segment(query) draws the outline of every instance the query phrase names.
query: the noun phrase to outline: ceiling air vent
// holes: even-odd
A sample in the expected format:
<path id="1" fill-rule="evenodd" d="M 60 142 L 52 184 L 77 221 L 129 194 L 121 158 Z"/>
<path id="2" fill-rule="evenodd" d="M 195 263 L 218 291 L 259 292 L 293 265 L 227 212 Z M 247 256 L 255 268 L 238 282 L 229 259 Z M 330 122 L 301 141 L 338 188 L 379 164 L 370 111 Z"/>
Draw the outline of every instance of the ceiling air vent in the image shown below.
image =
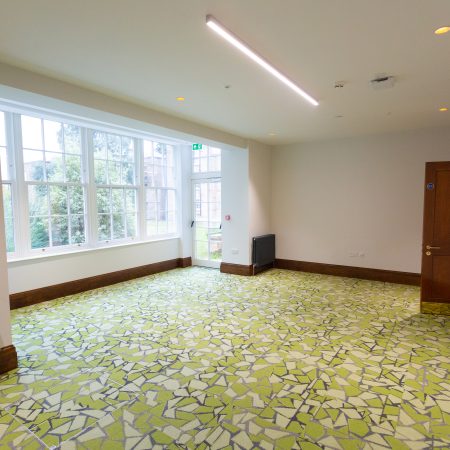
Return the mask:
<path id="1" fill-rule="evenodd" d="M 394 85 L 396 80 L 394 76 L 392 76 L 384 74 L 378 74 L 371 80 L 370 81 L 370 85 L 371 85 L 373 89 L 378 90 L 392 88 Z"/>

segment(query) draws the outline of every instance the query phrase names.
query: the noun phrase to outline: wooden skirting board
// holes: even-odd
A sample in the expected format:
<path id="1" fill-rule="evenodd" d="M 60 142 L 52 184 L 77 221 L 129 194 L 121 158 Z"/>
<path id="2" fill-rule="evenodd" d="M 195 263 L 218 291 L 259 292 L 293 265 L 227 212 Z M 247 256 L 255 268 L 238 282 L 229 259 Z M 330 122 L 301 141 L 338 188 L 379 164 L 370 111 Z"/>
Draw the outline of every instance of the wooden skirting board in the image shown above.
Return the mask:
<path id="1" fill-rule="evenodd" d="M 229 263 L 222 262 L 220 266 L 220 272 L 225 273 L 237 275 L 248 276 L 252 276 L 253 274 L 253 266 L 251 265 L 244 265 Z"/>
<path id="2" fill-rule="evenodd" d="M 0 374 L 5 373 L 18 367 L 18 360 L 16 350 L 13 344 L 5 347 L 0 348 Z"/>
<path id="3" fill-rule="evenodd" d="M 114 272 L 104 274 L 67 282 L 59 284 L 27 291 L 13 294 L 10 295 L 10 310 L 39 303 L 45 301 L 90 290 L 157 273 L 181 267 L 184 268 L 192 265 L 191 257 L 185 258 L 178 258 Z"/>
<path id="4" fill-rule="evenodd" d="M 283 259 L 282 259 L 275 259 L 275 268 L 330 275 L 378 281 L 401 284 L 420 286 L 421 276 L 419 273 L 414 273 L 377 269 L 338 265 L 319 263 Z"/>

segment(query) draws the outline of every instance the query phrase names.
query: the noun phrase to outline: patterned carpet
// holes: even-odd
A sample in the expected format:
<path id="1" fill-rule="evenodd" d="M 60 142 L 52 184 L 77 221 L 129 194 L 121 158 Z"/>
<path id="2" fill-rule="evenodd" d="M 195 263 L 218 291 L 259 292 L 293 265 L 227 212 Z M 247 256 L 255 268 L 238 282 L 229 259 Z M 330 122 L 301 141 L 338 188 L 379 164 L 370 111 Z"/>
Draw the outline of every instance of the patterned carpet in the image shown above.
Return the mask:
<path id="1" fill-rule="evenodd" d="M 0 448 L 124 449 L 253 449 L 409 449 L 450 448 L 450 317 L 419 314 L 419 288 L 274 269 L 256 277 L 228 276 L 210 268 L 179 269 L 13 311 L 13 338 L 19 354 L 20 369 L 0 377 Z"/>

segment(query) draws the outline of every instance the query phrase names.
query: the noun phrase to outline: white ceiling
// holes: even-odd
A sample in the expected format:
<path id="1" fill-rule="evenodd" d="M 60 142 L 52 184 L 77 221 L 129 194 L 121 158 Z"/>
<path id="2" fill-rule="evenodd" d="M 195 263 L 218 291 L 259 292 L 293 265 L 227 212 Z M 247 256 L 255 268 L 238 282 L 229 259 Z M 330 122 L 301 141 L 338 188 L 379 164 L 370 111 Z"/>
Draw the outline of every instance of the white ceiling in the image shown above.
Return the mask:
<path id="1" fill-rule="evenodd" d="M 442 113 L 437 109 L 444 104 L 450 108 L 450 33 L 438 37 L 432 32 L 438 27 L 450 24 L 450 0 L 124 0 L 0 0 L 0 61 L 50 76 L 242 136 L 271 144 L 289 143 L 436 126 L 450 126 L 450 112 Z M 205 14 L 211 14 L 320 102 L 319 107 L 313 107 L 231 47 L 205 25 Z M 397 84 L 391 89 L 375 91 L 369 85 L 369 80 L 381 72 L 397 77 Z M 346 81 L 344 88 L 335 90 L 333 83 L 338 80 Z M 187 100 L 181 104 L 174 99 L 183 95 Z"/>

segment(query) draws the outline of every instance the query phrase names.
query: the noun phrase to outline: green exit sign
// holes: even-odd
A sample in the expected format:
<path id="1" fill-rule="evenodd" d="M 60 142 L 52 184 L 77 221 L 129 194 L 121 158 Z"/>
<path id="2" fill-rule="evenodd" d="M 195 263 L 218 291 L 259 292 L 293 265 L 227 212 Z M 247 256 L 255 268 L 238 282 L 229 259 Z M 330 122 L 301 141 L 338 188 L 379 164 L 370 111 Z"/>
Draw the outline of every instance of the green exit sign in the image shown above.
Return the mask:
<path id="1" fill-rule="evenodd" d="M 201 150 L 202 148 L 202 144 L 192 144 L 192 150 Z"/>

